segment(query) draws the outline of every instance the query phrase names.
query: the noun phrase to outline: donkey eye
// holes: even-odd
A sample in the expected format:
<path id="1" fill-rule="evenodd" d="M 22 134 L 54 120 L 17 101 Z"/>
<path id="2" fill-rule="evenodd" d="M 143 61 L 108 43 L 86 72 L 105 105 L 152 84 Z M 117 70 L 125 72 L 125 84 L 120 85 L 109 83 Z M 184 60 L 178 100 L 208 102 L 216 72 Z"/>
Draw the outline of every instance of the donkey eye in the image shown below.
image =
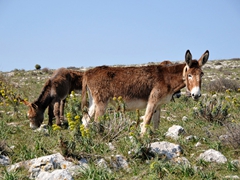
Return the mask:
<path id="1" fill-rule="evenodd" d="M 192 78 L 192 75 L 190 74 L 188 74 L 188 78 Z"/>

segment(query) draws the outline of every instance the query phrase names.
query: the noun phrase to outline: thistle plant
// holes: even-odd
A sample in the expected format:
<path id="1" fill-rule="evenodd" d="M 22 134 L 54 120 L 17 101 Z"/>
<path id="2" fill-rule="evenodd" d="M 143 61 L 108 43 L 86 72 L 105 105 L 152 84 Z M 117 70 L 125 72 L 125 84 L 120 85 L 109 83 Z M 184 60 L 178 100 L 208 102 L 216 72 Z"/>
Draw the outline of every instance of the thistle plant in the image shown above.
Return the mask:
<path id="1" fill-rule="evenodd" d="M 122 96 L 117 97 L 119 98 L 115 97 L 113 97 L 113 101 L 115 102 L 116 111 L 122 111 L 124 113 L 126 108 L 125 105 L 124 101 L 123 100 Z"/>
<path id="2" fill-rule="evenodd" d="M 194 113 L 193 111 L 194 116 L 195 116 L 213 123 L 218 123 L 223 126 L 223 122 L 229 117 L 229 106 L 220 98 L 218 98 L 215 96 L 210 97 L 206 96 L 203 100 L 199 102 L 196 108 L 194 108 Z"/>

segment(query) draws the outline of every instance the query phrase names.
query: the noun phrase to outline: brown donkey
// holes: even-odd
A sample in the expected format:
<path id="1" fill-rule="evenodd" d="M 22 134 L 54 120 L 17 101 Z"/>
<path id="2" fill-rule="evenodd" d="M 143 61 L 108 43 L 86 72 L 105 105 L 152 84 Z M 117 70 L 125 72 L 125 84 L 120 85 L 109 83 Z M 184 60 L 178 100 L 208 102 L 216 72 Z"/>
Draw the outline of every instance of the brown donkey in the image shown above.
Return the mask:
<path id="1" fill-rule="evenodd" d="M 111 102 L 113 97 L 122 96 L 126 106 L 126 110 L 133 110 L 146 108 L 145 113 L 141 127 L 141 134 L 143 135 L 146 131 L 146 125 L 149 125 L 154 112 L 159 107 L 163 104 L 167 103 L 171 100 L 174 93 L 185 87 L 195 101 L 201 96 L 200 88 L 201 90 L 201 79 L 203 74 L 201 67 L 208 61 L 209 53 L 208 49 L 198 60 L 192 60 L 192 56 L 189 50 L 187 50 L 185 56 L 185 63 L 167 66 L 163 65 L 153 65 L 137 67 L 115 67 L 101 66 L 86 71 L 83 78 L 82 101 L 82 109 L 87 103 L 87 91 L 89 98 L 89 107 L 88 114 L 85 114 L 82 120 L 85 126 L 87 126 L 91 117 L 95 115 L 94 120 L 97 122 L 100 116 L 104 114 L 108 103 Z"/>
<path id="2" fill-rule="evenodd" d="M 82 88 L 82 84 L 83 72 L 78 71 L 76 70 L 72 70 L 64 68 L 58 68 L 54 73 L 51 77 L 51 78 L 47 80 L 42 90 L 42 91 L 37 100 L 36 100 L 32 103 L 26 101 L 24 102 L 29 108 L 28 112 L 28 116 L 30 120 L 30 127 L 33 129 L 39 128 L 42 123 L 44 118 L 44 111 L 45 111 L 47 107 L 49 107 L 49 111 L 48 112 L 49 116 L 49 120 L 48 124 L 52 126 L 52 120 L 53 116 L 55 116 L 57 125 L 61 125 L 61 121 L 60 120 L 61 116 L 63 116 L 64 104 L 66 97 L 74 90 L 81 90 Z"/>

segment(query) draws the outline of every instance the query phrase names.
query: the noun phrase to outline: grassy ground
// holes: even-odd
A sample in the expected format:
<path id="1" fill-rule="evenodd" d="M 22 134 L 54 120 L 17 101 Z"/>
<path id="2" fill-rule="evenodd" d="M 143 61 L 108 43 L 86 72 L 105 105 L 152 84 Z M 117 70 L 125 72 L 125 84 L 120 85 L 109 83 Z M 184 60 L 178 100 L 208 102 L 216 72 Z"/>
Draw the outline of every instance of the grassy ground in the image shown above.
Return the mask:
<path id="1" fill-rule="evenodd" d="M 204 96 L 197 102 L 184 96 L 162 107 L 160 129 L 151 133 L 151 127 L 149 127 L 150 134 L 143 138 L 139 138 L 139 127 L 136 128 L 134 123 L 138 120 L 139 116 L 143 115 L 144 111 L 136 112 L 123 112 L 110 107 L 108 113 L 102 118 L 101 122 L 105 129 L 101 134 L 97 133 L 94 125 L 88 131 L 78 124 L 82 114 L 79 109 L 80 97 L 74 94 L 68 101 L 65 113 L 65 117 L 69 122 L 69 128 L 64 128 L 60 130 L 55 127 L 49 129 L 49 135 L 39 132 L 34 132 L 29 127 L 29 122 L 26 115 L 27 107 L 18 101 L 17 97 L 20 96 L 27 99 L 31 102 L 37 98 L 47 78 L 51 76 L 52 71 L 47 69 L 31 71 L 17 70 L 10 72 L 4 72 L 0 73 L 0 115 L 1 119 L 0 124 L 0 153 L 8 155 L 13 163 L 59 152 L 67 156 L 87 156 L 90 164 L 90 169 L 86 172 L 75 177 L 75 179 L 185 179 L 221 179 L 228 175 L 238 175 L 240 178 L 240 169 L 230 161 L 236 159 L 240 159 L 240 120 L 239 116 L 240 104 L 240 82 L 239 78 L 240 72 L 239 61 L 230 60 L 232 61 L 209 61 L 204 69 L 203 84 L 203 92 Z M 160 157 L 151 158 L 148 155 L 147 147 L 149 143 L 163 140 L 175 143 L 180 144 L 183 149 L 183 156 L 190 160 L 191 166 L 177 165 L 167 161 Z M 113 154 L 121 154 L 128 159 L 130 170 L 126 172 L 124 170 L 111 173 L 94 165 L 96 157 L 107 157 Z M 229 161 L 225 164 L 217 164 L 205 162 L 197 159 L 199 154 L 210 148 L 217 150 L 226 156 Z M 28 179 L 28 172 L 23 169 L 16 172 L 7 172 L 5 167 L 0 167 L 0 177 L 3 179 Z M 182 126 L 186 132 L 182 137 L 177 140 L 173 140 L 165 137 L 164 133 L 174 124 Z M 192 141 L 186 141 L 185 137 L 191 135 L 196 136 Z M 229 135 L 226 141 L 220 140 L 219 135 Z M 110 142 L 114 145 L 115 150 L 110 150 L 107 144 Z M 217 65 L 224 65 L 219 69 L 213 69 Z M 130 141 L 129 134 L 133 137 L 135 141 Z M 47 113 L 45 113 L 45 119 L 44 123 L 47 123 Z M 63 141 L 67 144 L 67 149 L 62 145 Z M 199 147 L 194 146 L 198 142 L 202 142 Z M 187 116 L 187 120 L 182 120 L 183 116 Z M 125 102 L 119 101 L 120 105 L 124 105 Z M 134 150 L 132 154 L 128 154 L 130 150 Z"/>

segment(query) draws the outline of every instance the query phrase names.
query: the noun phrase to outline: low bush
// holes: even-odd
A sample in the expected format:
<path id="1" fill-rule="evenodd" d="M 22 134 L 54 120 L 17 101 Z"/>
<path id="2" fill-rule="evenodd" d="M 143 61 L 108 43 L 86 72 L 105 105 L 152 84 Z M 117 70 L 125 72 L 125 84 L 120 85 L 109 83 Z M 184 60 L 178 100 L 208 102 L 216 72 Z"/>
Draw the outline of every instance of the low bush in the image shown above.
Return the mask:
<path id="1" fill-rule="evenodd" d="M 237 81 L 223 78 L 219 78 L 213 81 L 211 81 L 207 84 L 206 89 L 209 92 L 223 92 L 229 89 L 233 91 L 238 91 L 238 90 L 240 87 L 239 83 Z"/>
<path id="2" fill-rule="evenodd" d="M 206 96 L 203 100 L 199 102 L 196 108 L 194 108 L 193 114 L 194 116 L 212 123 L 217 123 L 221 125 L 223 125 L 223 124 L 229 116 L 228 109 L 229 111 L 229 106 L 223 103 L 223 100 L 219 98 L 214 97 L 210 97 Z"/>
<path id="3" fill-rule="evenodd" d="M 42 67 L 38 64 L 36 64 L 35 67 L 36 70 L 40 70 L 41 68 Z"/>

